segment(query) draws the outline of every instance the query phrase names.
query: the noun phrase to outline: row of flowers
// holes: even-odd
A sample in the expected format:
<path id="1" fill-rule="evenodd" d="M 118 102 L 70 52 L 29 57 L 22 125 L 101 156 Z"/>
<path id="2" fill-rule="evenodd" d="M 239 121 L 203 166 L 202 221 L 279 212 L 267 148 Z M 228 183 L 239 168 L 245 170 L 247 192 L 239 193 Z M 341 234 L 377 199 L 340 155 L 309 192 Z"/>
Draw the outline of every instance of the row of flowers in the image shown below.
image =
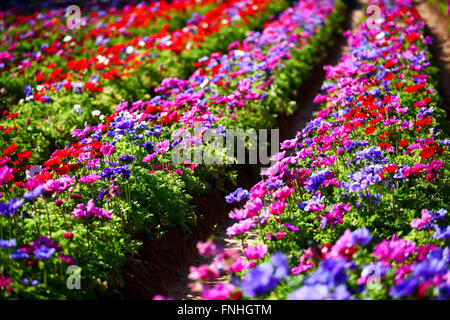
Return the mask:
<path id="1" fill-rule="evenodd" d="M 171 227 L 175 226 L 187 232 L 195 221 L 195 215 L 190 203 L 191 195 L 207 192 L 211 179 L 220 180 L 229 176 L 230 172 L 223 168 L 203 165 L 199 168 L 190 162 L 178 165 L 171 162 L 171 155 L 180 144 L 195 142 L 196 137 L 182 141 L 181 136 L 200 123 L 200 133 L 216 125 L 217 133 L 224 133 L 225 127 L 219 123 L 223 118 L 235 119 L 233 108 L 249 108 L 255 103 L 261 106 L 269 105 L 263 91 L 277 89 L 276 77 L 280 72 L 301 72 L 315 61 L 305 59 L 301 65 L 289 71 L 285 66 L 292 56 L 306 50 L 311 54 L 319 54 L 324 35 L 329 38 L 342 18 L 342 2 L 329 0 L 316 1 L 304 0 L 283 12 L 277 19 L 265 25 L 263 32 L 251 32 L 243 42 L 232 43 L 227 54 L 215 53 L 200 59 L 196 64 L 198 68 L 188 80 L 166 77 L 155 91 L 160 94 L 147 101 L 121 102 L 114 112 L 97 125 L 74 130 L 72 135 L 80 141 L 54 152 L 43 165 L 28 166 L 24 171 L 25 178 L 9 167 L 18 149 L 11 147 L 3 153 L 0 176 L 2 199 L 0 206 L 0 227 L 2 243 L 0 273 L 4 278 L 1 294 L 10 297 L 51 297 L 56 294 L 67 297 L 90 294 L 95 294 L 97 290 L 121 287 L 120 268 L 126 258 L 138 249 L 139 242 L 131 239 L 133 235 L 143 233 L 150 237 L 157 237 Z M 76 263 L 80 268 L 84 279 L 94 279 L 89 282 L 93 290 L 68 291 L 62 281 L 64 266 Z M 46 245 L 47 241 L 56 245 Z"/>
<path id="2" fill-rule="evenodd" d="M 75 127 L 79 127 L 86 122 L 95 124 L 103 121 L 118 101 L 142 99 L 150 99 L 150 89 L 157 87 L 163 78 L 177 76 L 188 77 L 193 69 L 193 63 L 206 54 L 225 49 L 227 44 L 234 40 L 243 38 L 247 32 L 257 27 L 288 6 L 288 1 L 248 0 L 229 0 L 202 14 L 194 13 L 184 26 L 174 30 L 165 28 L 146 35 L 138 35 L 131 39 L 112 38 L 103 44 L 94 44 L 94 40 L 84 41 L 71 36 L 65 44 L 66 51 L 74 50 L 84 52 L 81 56 L 73 52 L 61 60 L 39 60 L 31 72 L 32 76 L 37 76 L 35 85 L 20 85 L 22 91 L 25 86 L 25 100 L 15 106 L 12 101 L 2 113 L 0 149 L 5 153 L 11 148 L 18 148 L 18 152 L 25 153 L 32 158 L 20 166 L 23 172 L 30 163 L 44 161 L 53 150 L 68 142 L 73 142 L 69 133 Z M 207 1 L 195 8 L 200 12 L 211 7 Z M 14 77 L 12 81 L 9 76 L 4 82 L 10 84 L 17 80 L 23 82 L 21 77 Z M 4 96 L 9 97 L 13 96 L 10 89 Z M 93 51 L 86 50 L 91 47 L 98 47 Z M 52 65 L 43 69 L 42 65 Z M 24 92 L 19 90 L 21 97 Z"/>
<path id="3" fill-rule="evenodd" d="M 317 95 L 315 102 L 323 105 L 311 121 L 292 139 L 281 142 L 282 151 L 272 157 L 274 164 L 263 173 L 263 179 L 249 191 L 240 188 L 226 197 L 228 203 L 243 203 L 228 215 L 237 222 L 227 229 L 227 235 L 242 240 L 243 250 L 225 250 L 211 241 L 198 243 L 199 254 L 211 257 L 212 263 L 191 268 L 189 277 L 193 282 L 188 286 L 205 299 L 395 299 L 403 298 L 425 299 L 450 299 L 450 259 L 448 243 L 450 236 L 448 209 L 448 125 L 436 91 L 436 69 L 430 65 L 430 37 L 425 35 L 424 25 L 411 1 L 377 0 L 368 3 L 378 6 L 381 15 L 374 26 L 372 18 L 363 22 L 355 33 L 347 32 L 349 51 L 336 66 L 326 66 L 326 79 L 322 86 L 324 93 Z M 218 282 L 223 273 L 230 275 L 230 282 Z"/>

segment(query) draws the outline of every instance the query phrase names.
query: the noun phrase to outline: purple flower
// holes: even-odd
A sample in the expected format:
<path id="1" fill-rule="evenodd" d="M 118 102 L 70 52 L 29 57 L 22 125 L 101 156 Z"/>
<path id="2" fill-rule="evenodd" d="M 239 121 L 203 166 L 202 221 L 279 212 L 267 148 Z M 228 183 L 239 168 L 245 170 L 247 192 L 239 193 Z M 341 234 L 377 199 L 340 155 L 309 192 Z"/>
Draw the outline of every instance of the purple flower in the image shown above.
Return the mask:
<path id="1" fill-rule="evenodd" d="M 241 284 L 242 291 L 246 296 L 251 298 L 263 295 L 269 291 L 274 289 L 279 283 L 281 279 L 285 278 L 288 274 L 289 270 L 286 256 L 282 253 L 276 253 L 271 257 L 271 261 L 259 265 L 250 270 L 245 276 Z"/>
<path id="2" fill-rule="evenodd" d="M 326 179 L 330 179 L 334 176 L 332 172 L 327 169 L 326 169 L 316 172 L 309 177 L 307 179 L 308 183 L 305 187 L 306 190 L 311 193 L 315 193 L 320 186 L 324 183 Z"/>
<path id="3" fill-rule="evenodd" d="M 312 273 L 305 281 L 305 285 L 314 285 L 321 284 L 326 285 L 330 288 L 333 288 L 341 284 L 347 280 L 347 275 L 345 272 L 348 267 L 346 262 L 343 258 L 339 258 L 334 260 L 328 259 L 323 260 L 320 264 L 317 270 Z"/>
<path id="4" fill-rule="evenodd" d="M 297 226 L 291 225 L 289 222 L 285 224 L 286 228 L 291 231 L 295 231 L 294 232 L 299 230 L 299 228 Z"/>
<path id="5" fill-rule="evenodd" d="M 5 248 L 10 249 L 16 247 L 16 243 L 15 239 L 11 239 L 7 240 L 0 239 L 0 248 Z"/>
<path id="6" fill-rule="evenodd" d="M 49 259 L 55 252 L 56 251 L 55 248 L 50 248 L 44 245 L 41 245 L 40 247 L 34 250 L 33 255 L 38 259 Z"/>
<path id="7" fill-rule="evenodd" d="M 227 203 L 230 203 L 239 202 L 246 198 L 248 195 L 248 191 L 244 189 L 240 188 L 236 189 L 236 190 L 225 197 Z"/>
<path id="8" fill-rule="evenodd" d="M 102 200 L 104 196 L 107 191 L 108 190 L 103 188 L 99 193 L 98 198 L 97 196 L 96 200 Z"/>
<path id="9" fill-rule="evenodd" d="M 361 228 L 352 232 L 352 238 L 350 242 L 349 242 L 347 246 L 351 247 L 355 244 L 359 244 L 364 246 L 369 244 L 371 242 L 372 238 L 368 229 L 366 228 Z"/>
<path id="10" fill-rule="evenodd" d="M 20 199 L 14 198 L 13 198 L 7 203 L 0 203 L 0 214 L 2 214 L 6 216 L 11 216 L 23 205 L 24 201 L 24 199 L 18 200 Z"/>
<path id="11" fill-rule="evenodd" d="M 136 157 L 126 154 L 122 156 L 117 159 L 122 162 L 127 162 L 131 163 L 134 159 Z"/>
<path id="12" fill-rule="evenodd" d="M 36 187 L 36 188 L 29 192 L 24 194 L 23 197 L 26 199 L 33 199 L 37 197 L 43 193 L 45 189 L 44 188 L 41 184 L 40 186 Z"/>
<path id="13" fill-rule="evenodd" d="M 11 255 L 10 253 L 10 258 L 13 259 L 28 259 L 29 257 L 29 255 L 22 249 L 16 249 Z"/>
<path id="14" fill-rule="evenodd" d="M 434 227 L 435 233 L 431 236 L 434 238 L 440 240 L 445 240 L 450 239 L 450 226 L 445 227 L 441 227 L 437 225 L 432 225 L 433 229 Z"/>
<path id="15" fill-rule="evenodd" d="M 390 295 L 394 298 L 399 298 L 410 295 L 415 291 L 420 282 L 417 278 L 413 277 L 409 277 L 404 279 L 392 287 L 390 291 Z"/>
<path id="16" fill-rule="evenodd" d="M 329 295 L 329 289 L 326 285 L 320 284 L 316 284 L 318 285 L 308 286 L 303 286 L 291 293 L 287 296 L 287 299 L 292 300 L 322 300 L 326 299 Z"/>

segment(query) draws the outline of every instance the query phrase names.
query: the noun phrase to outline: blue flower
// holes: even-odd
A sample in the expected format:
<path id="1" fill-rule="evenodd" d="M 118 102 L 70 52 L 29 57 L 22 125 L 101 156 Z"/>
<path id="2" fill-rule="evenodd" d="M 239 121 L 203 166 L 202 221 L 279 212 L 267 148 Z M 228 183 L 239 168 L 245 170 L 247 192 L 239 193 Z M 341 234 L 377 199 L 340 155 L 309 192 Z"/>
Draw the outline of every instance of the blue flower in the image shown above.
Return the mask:
<path id="1" fill-rule="evenodd" d="M 407 278 L 406 278 L 391 288 L 390 293 L 392 297 L 396 298 L 400 298 L 406 296 L 407 296 L 413 293 L 419 284 L 421 282 L 416 278 L 412 276 Z"/>
<path id="2" fill-rule="evenodd" d="M 11 239 L 7 240 L 0 239 L 0 248 L 8 248 L 8 249 L 16 247 L 16 243 L 15 239 Z"/>
<path id="3" fill-rule="evenodd" d="M 135 157 L 127 154 L 124 155 L 118 158 L 119 161 L 124 162 L 131 162 L 129 163 L 133 162 L 134 158 Z"/>
<path id="4" fill-rule="evenodd" d="M 271 258 L 270 262 L 267 262 L 257 266 L 250 270 L 245 276 L 241 284 L 242 291 L 246 296 L 251 298 L 263 295 L 277 286 L 281 280 L 286 278 L 289 274 L 289 270 L 287 258 L 283 253 L 275 253 Z"/>
<path id="5" fill-rule="evenodd" d="M 98 198 L 97 196 L 96 200 L 102 200 L 104 196 L 107 191 L 108 190 L 103 188 L 99 193 Z"/>
<path id="6" fill-rule="evenodd" d="M 21 249 L 16 249 L 11 255 L 10 253 L 10 258 L 13 259 L 28 259 L 29 257 L 29 255 Z"/>
<path id="7" fill-rule="evenodd" d="M 310 274 L 310 276 L 305 280 L 305 284 L 312 286 L 317 284 L 321 284 L 326 285 L 330 288 L 333 288 L 341 284 L 346 281 L 348 277 L 345 271 L 348 267 L 346 262 L 343 258 L 339 258 L 335 260 L 326 259 L 321 262 L 317 270 Z"/>
<path id="8" fill-rule="evenodd" d="M 40 247 L 34 250 L 33 255 L 38 259 L 49 259 L 54 254 L 56 250 L 53 248 L 48 248 L 47 246 L 43 245 L 40 246 Z"/>
<path id="9" fill-rule="evenodd" d="M 316 172 L 309 177 L 307 179 L 308 183 L 305 187 L 306 190 L 311 193 L 315 193 L 320 186 L 324 183 L 327 178 L 331 178 L 332 173 L 327 169 L 325 169 L 320 171 Z"/>
<path id="10" fill-rule="evenodd" d="M 437 225 L 433 224 L 432 226 L 436 232 L 431 236 L 435 239 L 441 240 L 445 240 L 450 239 L 450 226 L 445 227 L 441 227 Z"/>
<path id="11" fill-rule="evenodd" d="M 326 285 L 320 284 L 316 284 L 318 285 L 308 286 L 303 286 L 291 293 L 287 296 L 287 299 L 292 300 L 322 300 L 326 299 L 329 295 L 329 289 Z"/>
<path id="12" fill-rule="evenodd" d="M 45 191 L 43 186 L 42 185 L 37 187 L 36 188 L 29 192 L 24 194 L 23 197 L 26 199 L 33 199 L 37 197 L 43 193 Z"/>
<path id="13" fill-rule="evenodd" d="M 369 230 L 366 228 L 360 228 L 352 232 L 352 238 L 347 247 L 351 247 L 355 244 L 359 244 L 364 246 L 370 243 L 372 239 L 372 237 L 370 234 Z"/>
<path id="14" fill-rule="evenodd" d="M 20 199 L 20 200 L 16 198 L 12 198 L 9 202 L 10 203 L 0 203 L 0 214 L 2 214 L 8 216 L 12 216 L 14 213 L 16 211 L 23 205 L 24 201 L 24 199 Z"/>
<path id="15" fill-rule="evenodd" d="M 267 182 L 266 186 L 267 186 L 268 189 L 277 188 L 282 186 L 285 185 L 284 181 L 280 179 L 277 180 L 273 182 Z"/>
<path id="16" fill-rule="evenodd" d="M 239 202 L 246 198 L 248 195 L 248 191 L 244 189 L 240 188 L 238 188 L 233 192 L 226 196 L 225 197 L 226 202 L 229 203 Z"/>
<path id="17" fill-rule="evenodd" d="M 265 263 L 255 267 L 247 273 L 242 282 L 241 285 L 242 290 L 245 295 L 251 298 L 258 296 L 260 296 L 273 289 L 277 286 L 278 282 L 273 276 L 274 268 L 270 263 Z"/>

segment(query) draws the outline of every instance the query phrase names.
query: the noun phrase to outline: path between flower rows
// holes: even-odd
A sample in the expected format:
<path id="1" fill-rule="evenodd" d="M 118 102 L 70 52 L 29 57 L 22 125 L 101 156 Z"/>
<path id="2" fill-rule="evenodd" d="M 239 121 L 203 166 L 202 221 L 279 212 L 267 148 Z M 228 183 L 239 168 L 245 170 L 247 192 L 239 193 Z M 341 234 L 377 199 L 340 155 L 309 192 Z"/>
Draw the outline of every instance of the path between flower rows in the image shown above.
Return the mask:
<path id="1" fill-rule="evenodd" d="M 304 127 L 307 121 L 311 119 L 311 114 L 316 111 L 317 105 L 313 103 L 314 98 L 320 90 L 325 74 L 322 65 L 333 65 L 338 63 L 342 55 L 348 52 L 348 48 L 346 43 L 346 39 L 342 36 L 324 62 L 311 72 L 315 75 L 310 80 L 308 84 L 302 87 L 303 94 L 300 95 L 298 103 L 298 109 L 295 114 L 287 119 L 283 119 L 283 125 L 279 128 L 286 128 L 280 130 L 280 136 L 281 140 L 294 136 L 296 132 Z M 179 273 L 176 281 L 169 289 L 166 296 L 177 300 L 201 300 L 201 294 L 193 292 L 187 287 L 190 281 L 187 277 L 189 273 L 189 267 L 187 269 Z M 219 226 L 213 233 L 214 241 L 226 250 L 242 250 L 242 245 L 238 239 L 231 238 L 226 235 L 226 229 L 235 222 L 230 219 L 224 224 Z M 355 8 L 350 8 L 349 16 L 346 29 L 356 30 L 358 23 L 362 18 L 364 14 L 362 10 L 363 4 L 368 1 L 363 0 L 357 1 Z M 209 264 L 212 260 L 198 254 L 192 265 L 198 266 L 204 264 Z M 211 284 L 228 281 L 229 275 L 225 275 L 210 283 Z M 245 243 L 251 246 L 256 235 L 254 231 Z"/>

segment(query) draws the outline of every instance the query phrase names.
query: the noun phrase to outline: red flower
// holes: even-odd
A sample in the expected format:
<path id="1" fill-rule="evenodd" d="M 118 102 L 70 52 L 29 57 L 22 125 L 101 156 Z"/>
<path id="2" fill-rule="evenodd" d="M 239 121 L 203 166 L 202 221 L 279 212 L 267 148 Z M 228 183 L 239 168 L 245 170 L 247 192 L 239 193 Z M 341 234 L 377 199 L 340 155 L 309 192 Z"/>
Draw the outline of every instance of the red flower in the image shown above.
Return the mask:
<path id="1" fill-rule="evenodd" d="M 2 154 L 3 156 L 14 153 L 18 148 L 18 147 L 14 142 L 13 144 L 9 146 L 3 150 L 3 154 Z"/>
<path id="2" fill-rule="evenodd" d="M 393 165 L 389 165 L 385 167 L 384 168 L 384 172 L 392 173 L 396 171 L 398 168 L 397 166 Z"/>
<path id="3" fill-rule="evenodd" d="M 432 147 L 428 146 L 426 147 L 421 151 L 419 155 L 423 158 L 425 159 L 433 156 L 434 152 Z"/>
<path id="4" fill-rule="evenodd" d="M 27 150 L 29 151 L 19 152 L 18 151 L 17 155 L 21 161 L 29 158 L 32 157 L 33 153 L 31 150 Z"/>
<path id="5" fill-rule="evenodd" d="M 385 142 L 381 142 L 377 145 L 382 149 L 386 149 L 390 147 L 392 145 L 390 144 Z"/>
<path id="6" fill-rule="evenodd" d="M 370 126 L 368 127 L 363 131 L 367 134 L 365 135 L 368 135 L 374 132 L 375 131 L 375 127 L 374 126 Z"/>
<path id="7" fill-rule="evenodd" d="M 410 144 L 409 143 L 406 139 L 401 141 L 400 140 L 399 145 L 401 147 L 406 147 Z"/>

